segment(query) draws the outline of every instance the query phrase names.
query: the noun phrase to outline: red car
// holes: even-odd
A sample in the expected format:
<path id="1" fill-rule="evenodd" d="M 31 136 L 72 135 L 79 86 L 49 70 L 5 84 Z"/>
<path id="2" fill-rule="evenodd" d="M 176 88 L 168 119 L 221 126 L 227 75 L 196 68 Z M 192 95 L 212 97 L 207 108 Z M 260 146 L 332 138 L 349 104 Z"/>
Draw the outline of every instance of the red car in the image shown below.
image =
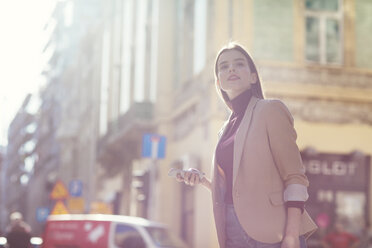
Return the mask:
<path id="1" fill-rule="evenodd" d="M 43 235 L 43 241 L 42 248 L 124 248 L 155 248 L 159 247 L 178 248 L 186 248 L 185 244 L 169 232 L 165 225 L 147 220 L 142 218 L 116 215 L 51 215 L 47 221 L 45 231 Z"/>

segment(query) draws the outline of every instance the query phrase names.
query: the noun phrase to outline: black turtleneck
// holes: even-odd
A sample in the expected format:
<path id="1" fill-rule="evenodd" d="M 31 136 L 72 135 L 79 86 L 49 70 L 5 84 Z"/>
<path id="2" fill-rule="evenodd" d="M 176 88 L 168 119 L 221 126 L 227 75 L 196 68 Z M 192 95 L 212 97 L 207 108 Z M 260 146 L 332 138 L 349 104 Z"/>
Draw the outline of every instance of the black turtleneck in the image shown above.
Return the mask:
<path id="1" fill-rule="evenodd" d="M 225 203 L 231 204 L 233 203 L 232 194 L 233 167 L 233 163 L 234 143 L 235 135 L 241 122 L 243 118 L 248 104 L 252 96 L 251 90 L 249 89 L 242 93 L 231 100 L 232 108 L 233 112 L 225 129 L 224 134 L 219 141 L 216 151 L 216 160 L 225 173 L 226 181 L 226 186 Z"/>

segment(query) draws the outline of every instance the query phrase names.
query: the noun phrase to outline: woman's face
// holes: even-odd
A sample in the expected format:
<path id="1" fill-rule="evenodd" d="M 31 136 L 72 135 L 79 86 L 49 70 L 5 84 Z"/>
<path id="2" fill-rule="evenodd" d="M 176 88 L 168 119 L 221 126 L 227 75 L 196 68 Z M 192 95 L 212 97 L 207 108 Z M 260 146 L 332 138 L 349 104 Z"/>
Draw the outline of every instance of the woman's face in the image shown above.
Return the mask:
<path id="1" fill-rule="evenodd" d="M 257 83 L 257 77 L 256 73 L 251 73 L 247 60 L 241 52 L 237 50 L 229 50 L 222 53 L 219 58 L 217 62 L 218 73 L 217 75 L 218 79 L 217 83 L 220 88 L 225 91 L 231 100 L 246 90 L 251 88 L 252 84 Z"/>

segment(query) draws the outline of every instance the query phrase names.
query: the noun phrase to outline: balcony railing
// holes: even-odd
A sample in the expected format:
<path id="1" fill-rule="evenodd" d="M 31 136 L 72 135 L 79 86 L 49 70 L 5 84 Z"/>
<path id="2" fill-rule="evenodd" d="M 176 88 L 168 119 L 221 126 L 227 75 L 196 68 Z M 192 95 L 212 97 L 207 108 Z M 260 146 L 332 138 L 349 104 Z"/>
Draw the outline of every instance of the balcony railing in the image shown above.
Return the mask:
<path id="1" fill-rule="evenodd" d="M 130 162 L 130 161 L 139 157 L 142 139 L 142 135 L 146 132 L 153 130 L 153 125 L 152 121 L 153 117 L 153 103 L 148 102 L 133 103 L 129 110 L 114 121 L 109 124 L 107 133 L 99 140 L 97 149 L 98 159 L 101 163 L 107 165 L 106 167 L 116 167 Z"/>
<path id="2" fill-rule="evenodd" d="M 110 123 L 109 122 L 107 135 L 111 136 L 117 134 L 117 133 L 122 131 L 131 126 L 132 123 L 139 122 L 150 121 L 153 117 L 153 104 L 150 102 L 137 102 L 139 103 L 134 103 L 127 112 L 122 115 L 117 119 Z"/>

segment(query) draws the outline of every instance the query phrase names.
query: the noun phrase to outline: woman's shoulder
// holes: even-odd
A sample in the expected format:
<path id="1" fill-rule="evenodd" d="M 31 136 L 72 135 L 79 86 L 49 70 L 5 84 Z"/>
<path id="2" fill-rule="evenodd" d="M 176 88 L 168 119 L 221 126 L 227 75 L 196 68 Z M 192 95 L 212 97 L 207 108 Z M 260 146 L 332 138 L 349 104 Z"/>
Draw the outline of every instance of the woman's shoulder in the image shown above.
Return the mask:
<path id="1" fill-rule="evenodd" d="M 286 105 L 279 99 L 260 99 L 257 104 L 257 108 L 258 108 L 263 111 L 269 111 L 269 112 L 278 110 L 279 109 L 284 109 L 288 111 L 288 109 Z"/>
<path id="2" fill-rule="evenodd" d="M 267 121 L 272 122 L 270 121 L 288 120 L 293 123 L 293 117 L 287 106 L 280 100 L 278 99 L 263 99 L 258 102 L 258 103 L 256 107 L 257 111 L 256 111 L 259 116 Z"/>

